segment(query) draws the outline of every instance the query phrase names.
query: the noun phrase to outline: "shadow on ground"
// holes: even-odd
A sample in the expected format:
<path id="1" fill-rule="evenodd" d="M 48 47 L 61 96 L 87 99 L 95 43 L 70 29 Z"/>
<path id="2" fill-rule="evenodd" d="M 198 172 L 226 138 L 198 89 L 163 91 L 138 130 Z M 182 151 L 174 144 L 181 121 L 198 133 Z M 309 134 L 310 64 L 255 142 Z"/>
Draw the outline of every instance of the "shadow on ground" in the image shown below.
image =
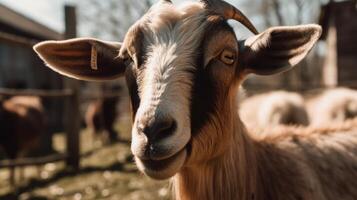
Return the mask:
<path id="1" fill-rule="evenodd" d="M 15 200 L 19 199 L 19 195 L 36 189 L 39 188 L 46 187 L 55 182 L 56 182 L 61 179 L 66 177 L 67 178 L 97 172 L 105 172 L 109 171 L 112 172 L 118 172 L 118 171 L 126 173 L 135 173 L 138 171 L 135 169 L 127 169 L 125 166 L 127 163 L 116 162 L 109 166 L 104 167 L 98 166 L 90 166 L 82 168 L 78 171 L 74 170 L 64 170 L 60 171 L 55 174 L 50 178 L 41 180 L 35 179 L 30 180 L 29 183 L 23 186 L 17 187 L 15 191 L 11 193 L 10 193 L 0 196 L 0 199 L 9 200 Z M 39 197 L 35 197 L 27 198 L 27 200 L 45 200 L 49 198 L 37 196 Z M 129 157 L 125 160 L 131 160 L 131 157 Z"/>

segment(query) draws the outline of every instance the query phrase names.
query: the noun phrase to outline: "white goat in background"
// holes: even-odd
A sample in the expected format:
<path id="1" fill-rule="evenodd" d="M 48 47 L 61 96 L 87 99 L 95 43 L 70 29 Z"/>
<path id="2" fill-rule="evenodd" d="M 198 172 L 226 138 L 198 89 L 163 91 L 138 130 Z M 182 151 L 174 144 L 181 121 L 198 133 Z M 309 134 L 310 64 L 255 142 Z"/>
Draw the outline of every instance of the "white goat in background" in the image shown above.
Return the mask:
<path id="1" fill-rule="evenodd" d="M 286 125 L 300 125 L 305 126 L 309 124 L 309 118 L 305 106 L 304 98 L 299 94 L 294 92 L 280 91 L 274 91 L 266 93 L 252 96 L 246 99 L 241 103 L 239 112 L 243 122 L 245 122 L 248 127 L 253 128 L 259 128 L 261 129 L 269 126 Z"/>
<path id="2" fill-rule="evenodd" d="M 313 125 L 322 125 L 333 122 L 340 122 L 357 117 L 357 91 L 352 89 L 344 88 L 336 88 L 334 89 L 330 89 L 325 91 L 317 97 L 310 100 L 308 104 L 308 111 Z"/>

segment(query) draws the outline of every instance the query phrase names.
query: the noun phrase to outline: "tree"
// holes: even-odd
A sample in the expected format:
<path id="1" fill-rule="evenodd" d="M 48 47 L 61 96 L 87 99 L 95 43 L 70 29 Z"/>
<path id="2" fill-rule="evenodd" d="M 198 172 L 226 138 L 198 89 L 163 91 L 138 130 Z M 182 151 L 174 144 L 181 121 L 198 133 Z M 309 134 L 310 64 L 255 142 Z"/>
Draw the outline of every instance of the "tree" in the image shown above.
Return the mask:
<path id="1" fill-rule="evenodd" d="M 83 34 L 90 36 L 97 37 L 102 39 L 115 40 L 122 40 L 126 32 L 131 25 L 145 13 L 152 4 L 150 0 L 105 0 L 107 1 L 99 0 L 81 0 L 78 5 L 79 11 L 79 19 L 80 29 Z"/>
<path id="2" fill-rule="evenodd" d="M 145 13 L 152 6 L 151 0 L 78 0 L 76 2 L 78 13 L 78 18 L 79 32 L 81 37 L 93 37 L 104 40 L 118 41 L 122 41 L 129 27 Z M 104 92 L 104 88 L 124 84 L 123 80 L 119 81 L 114 81 L 102 83 L 86 83 L 84 88 L 88 88 L 93 93 L 100 94 Z"/>
<path id="3" fill-rule="evenodd" d="M 317 23 L 318 21 L 320 6 L 328 0 L 246 0 L 241 2 L 239 6 L 247 9 L 248 14 L 256 21 L 258 21 L 257 25 L 259 30 L 264 30 L 269 27 L 274 26 L 295 25 L 311 23 Z M 306 85 L 311 85 L 316 83 L 319 76 L 320 70 L 316 65 L 318 58 L 316 51 L 313 51 L 308 58 L 303 60 L 299 65 L 299 66 L 281 76 L 284 86 L 290 89 L 302 89 Z"/>

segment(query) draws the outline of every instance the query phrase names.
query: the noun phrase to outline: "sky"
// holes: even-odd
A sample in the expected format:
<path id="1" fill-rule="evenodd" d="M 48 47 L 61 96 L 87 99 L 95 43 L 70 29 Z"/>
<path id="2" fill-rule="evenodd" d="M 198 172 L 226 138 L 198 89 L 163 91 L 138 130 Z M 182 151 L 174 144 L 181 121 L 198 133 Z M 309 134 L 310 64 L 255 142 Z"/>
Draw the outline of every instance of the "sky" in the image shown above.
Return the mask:
<path id="1" fill-rule="evenodd" d="M 66 4 L 75 4 L 77 0 L 0 0 L 0 3 L 5 5 L 22 14 L 26 16 L 59 32 L 63 32 L 64 28 L 63 19 L 64 18 L 63 13 L 63 6 Z M 178 2 L 183 0 L 176 0 L 173 2 Z"/>
<path id="2" fill-rule="evenodd" d="M 62 32 L 64 28 L 63 25 L 63 4 L 68 3 L 74 2 L 69 0 L 0 0 L 0 3 L 5 5 L 20 13 L 57 31 Z"/>
<path id="3" fill-rule="evenodd" d="M 78 0 L 0 0 L 0 4 L 3 4 L 8 7 L 40 23 L 49 27 L 50 28 L 59 32 L 64 32 L 64 23 L 63 8 L 65 4 L 75 4 L 79 2 Z M 86 32 L 88 32 L 83 27 L 79 27 L 79 35 L 84 35 L 88 36 Z M 179 3 L 184 2 L 189 0 L 173 0 L 174 3 Z M 227 0 L 229 3 L 235 0 Z M 245 34 L 250 33 L 246 31 Z M 155 1 L 157 0 L 152 0 Z"/>
<path id="4" fill-rule="evenodd" d="M 26 16 L 59 32 L 63 32 L 64 28 L 64 24 L 63 7 L 66 4 L 74 4 L 80 0 L 0 0 L 0 3 L 5 5 L 22 14 Z M 231 3 L 236 2 L 233 4 L 237 6 L 244 11 L 249 9 L 245 6 L 250 5 L 248 0 L 226 0 Z M 258 26 L 258 30 L 261 22 L 261 19 L 254 16 L 249 16 L 249 13 L 245 13 L 250 17 L 254 24 Z M 235 27 L 244 37 L 250 34 L 249 32 L 241 27 L 242 26 L 237 26 L 237 22 Z M 79 27 L 79 35 L 86 35 L 86 29 L 83 29 L 83 27 Z M 178 3 L 183 2 L 188 0 L 173 0 L 174 3 Z M 98 1 L 99 2 L 103 2 L 106 0 Z M 244 4 L 244 2 L 248 2 L 248 4 Z M 156 1 L 158 0 L 151 0 Z"/>
<path id="5" fill-rule="evenodd" d="M 63 9 L 65 4 L 75 4 L 80 0 L 0 0 L 0 4 L 3 4 L 24 15 L 50 28 L 59 32 L 64 32 L 64 22 Z M 248 30 L 239 25 L 235 22 L 230 24 L 232 24 L 236 31 L 238 39 L 244 39 L 250 36 L 251 34 Z M 238 0 L 225 0 L 237 6 L 237 2 L 239 4 L 239 8 L 243 10 L 243 11 L 247 9 L 246 7 L 250 5 L 249 0 L 243 1 L 245 0 L 236 1 Z M 92 36 L 88 31 L 86 26 L 79 26 L 79 36 Z M 248 15 L 251 19 L 255 25 L 258 25 L 258 30 L 261 19 Z M 174 3 L 178 3 L 187 1 L 189 0 L 173 0 Z M 113 40 L 112 36 L 107 38 L 103 37 L 102 39 Z M 322 45 L 322 48 L 317 48 L 322 51 L 324 48 Z M 248 2 L 248 4 L 244 4 L 243 2 Z M 104 0 L 98 2 L 104 2 Z"/>

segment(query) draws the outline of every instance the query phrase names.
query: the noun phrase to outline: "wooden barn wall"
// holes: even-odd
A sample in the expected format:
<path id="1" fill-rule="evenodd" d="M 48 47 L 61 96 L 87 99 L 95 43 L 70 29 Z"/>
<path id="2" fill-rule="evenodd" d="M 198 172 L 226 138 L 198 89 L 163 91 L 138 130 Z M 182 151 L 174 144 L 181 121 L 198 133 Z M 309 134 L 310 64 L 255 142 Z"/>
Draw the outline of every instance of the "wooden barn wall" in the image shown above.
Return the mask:
<path id="1" fill-rule="evenodd" d="M 356 1 L 348 1 L 344 2 L 334 3 L 334 11 L 335 21 L 337 32 L 337 46 L 338 62 L 337 60 L 338 68 L 338 81 L 340 85 L 354 86 L 350 84 L 357 86 L 357 24 L 357 14 Z"/>
<path id="2" fill-rule="evenodd" d="M 8 83 L 13 81 L 24 82 L 28 88 L 49 89 L 60 89 L 62 85 L 61 77 L 51 71 L 45 67 L 43 63 L 38 57 L 35 53 L 30 46 L 26 46 L 0 41 L 0 87 L 6 87 Z"/>
<path id="3" fill-rule="evenodd" d="M 16 44 L 2 40 L 0 40 L 0 87 L 14 87 L 18 82 L 26 88 L 39 89 L 62 89 L 62 78 L 58 75 L 47 68 L 34 52 L 31 46 Z M 43 100 L 47 113 L 46 112 L 49 125 L 49 129 L 51 132 L 56 131 L 61 131 L 63 126 L 62 121 L 63 99 L 44 98 Z"/>

